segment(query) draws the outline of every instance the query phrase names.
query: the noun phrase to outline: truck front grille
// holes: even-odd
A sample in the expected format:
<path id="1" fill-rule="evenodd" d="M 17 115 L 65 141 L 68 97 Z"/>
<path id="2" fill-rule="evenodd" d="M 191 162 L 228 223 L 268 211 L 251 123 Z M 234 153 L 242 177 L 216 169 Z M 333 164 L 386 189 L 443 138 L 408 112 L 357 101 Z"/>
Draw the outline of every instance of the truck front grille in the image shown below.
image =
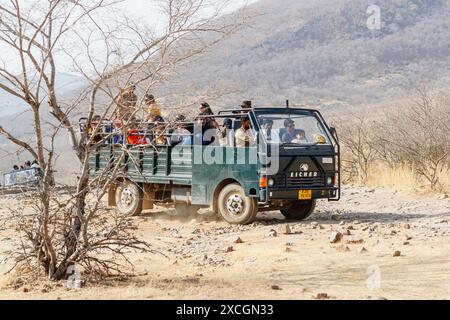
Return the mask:
<path id="1" fill-rule="evenodd" d="M 286 188 L 317 187 L 325 187 L 325 179 L 322 173 L 317 176 L 315 177 L 287 177 L 284 175 L 279 175 L 272 177 L 275 182 L 274 187 L 281 188 Z"/>

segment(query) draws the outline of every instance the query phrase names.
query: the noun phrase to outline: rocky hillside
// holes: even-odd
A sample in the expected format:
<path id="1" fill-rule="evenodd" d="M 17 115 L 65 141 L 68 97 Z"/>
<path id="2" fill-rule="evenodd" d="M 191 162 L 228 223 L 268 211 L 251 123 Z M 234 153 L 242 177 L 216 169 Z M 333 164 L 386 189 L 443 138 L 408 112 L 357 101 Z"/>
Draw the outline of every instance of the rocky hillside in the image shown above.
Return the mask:
<path id="1" fill-rule="evenodd" d="M 445 0 L 381 0 L 376 2 L 381 11 L 381 30 L 370 30 L 367 26 L 368 15 L 367 10 L 375 1 L 357 0 L 319 0 L 315 1 L 297 0 L 261 0 L 250 8 L 255 17 L 249 20 L 249 26 L 209 53 L 204 59 L 190 66 L 178 80 L 176 90 L 188 96 L 200 92 L 217 92 L 221 97 L 217 102 L 237 103 L 241 98 L 250 98 L 261 103 L 279 103 L 287 98 L 299 102 L 328 106 L 375 104 L 402 97 L 424 82 L 435 88 L 447 87 L 450 83 L 450 35 L 448 31 L 450 24 L 450 2 Z M 168 90 L 174 90 L 170 85 Z"/>

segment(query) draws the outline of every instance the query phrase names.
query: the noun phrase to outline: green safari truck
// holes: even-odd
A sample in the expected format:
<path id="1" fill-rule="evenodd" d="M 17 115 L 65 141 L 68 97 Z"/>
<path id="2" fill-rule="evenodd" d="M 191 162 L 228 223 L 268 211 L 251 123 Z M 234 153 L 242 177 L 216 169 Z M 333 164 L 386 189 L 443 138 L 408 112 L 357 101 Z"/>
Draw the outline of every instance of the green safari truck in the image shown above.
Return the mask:
<path id="1" fill-rule="evenodd" d="M 113 139 L 111 130 L 106 130 L 111 137 L 92 147 L 90 166 L 90 174 L 92 178 L 98 177 L 120 161 L 117 172 L 114 177 L 115 183 L 110 187 L 108 203 L 126 215 L 139 215 L 143 210 L 152 209 L 154 205 L 174 205 L 177 210 L 197 211 L 201 208 L 210 208 L 230 224 L 249 224 L 254 222 L 258 212 L 280 210 L 287 219 L 300 220 L 308 218 L 314 211 L 317 200 L 339 201 L 341 195 L 340 162 L 340 148 L 336 131 L 328 126 L 318 110 L 273 107 L 245 109 L 225 110 L 213 117 L 200 117 L 192 123 L 166 125 L 164 133 L 167 143 L 156 144 L 152 143 L 131 144 L 127 139 Z M 182 126 L 189 142 L 180 144 L 176 141 L 181 139 L 175 129 Z M 154 131 L 142 129 L 139 134 L 148 140 L 156 141 Z M 217 124 L 214 129 L 205 132 L 201 125 L 206 119 Z M 252 137 L 243 145 L 236 139 L 244 135 Z M 242 129 L 243 120 L 247 123 L 250 119 L 250 128 Z"/>

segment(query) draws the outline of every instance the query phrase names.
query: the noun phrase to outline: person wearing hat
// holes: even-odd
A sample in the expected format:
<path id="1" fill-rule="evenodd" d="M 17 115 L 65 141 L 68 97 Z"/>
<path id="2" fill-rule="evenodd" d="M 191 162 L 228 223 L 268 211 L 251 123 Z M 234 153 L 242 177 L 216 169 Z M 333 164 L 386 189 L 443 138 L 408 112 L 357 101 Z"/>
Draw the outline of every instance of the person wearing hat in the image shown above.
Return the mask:
<path id="1" fill-rule="evenodd" d="M 161 110 L 157 104 L 154 95 L 150 94 L 147 94 L 144 99 L 144 101 L 147 107 L 148 111 L 148 116 L 147 121 L 150 122 L 164 122 L 164 119 L 163 119 Z"/>
<path id="2" fill-rule="evenodd" d="M 138 99 L 137 95 L 135 94 L 136 86 L 132 83 L 121 95 L 118 102 L 118 107 L 116 111 L 116 116 L 125 122 L 129 122 L 131 120 L 136 119 L 136 111 L 137 113 L 136 107 Z"/>

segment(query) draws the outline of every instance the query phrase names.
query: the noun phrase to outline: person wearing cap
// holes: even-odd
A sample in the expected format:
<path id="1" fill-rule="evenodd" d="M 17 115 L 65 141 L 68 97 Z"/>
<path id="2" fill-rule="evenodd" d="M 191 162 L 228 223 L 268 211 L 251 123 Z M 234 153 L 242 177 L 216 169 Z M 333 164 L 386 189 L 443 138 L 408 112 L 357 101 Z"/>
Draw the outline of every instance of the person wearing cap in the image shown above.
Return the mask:
<path id="1" fill-rule="evenodd" d="M 242 124 L 241 128 L 236 131 L 236 147 L 240 147 L 242 148 L 247 147 L 251 147 L 256 146 L 256 138 L 251 128 L 251 123 L 249 118 L 247 117 L 246 117 L 242 119 Z"/>
<path id="2" fill-rule="evenodd" d="M 136 87 L 134 84 L 131 84 L 121 95 L 118 102 L 118 108 L 116 112 L 116 116 L 125 122 L 129 122 L 131 120 L 136 120 L 136 114 L 137 110 L 136 109 L 138 98 L 135 93 Z"/>
<path id="3" fill-rule="evenodd" d="M 147 107 L 148 113 L 147 121 L 150 122 L 164 122 L 164 119 L 163 119 L 161 110 L 157 104 L 154 95 L 150 94 L 147 94 L 144 99 L 144 101 Z"/>

